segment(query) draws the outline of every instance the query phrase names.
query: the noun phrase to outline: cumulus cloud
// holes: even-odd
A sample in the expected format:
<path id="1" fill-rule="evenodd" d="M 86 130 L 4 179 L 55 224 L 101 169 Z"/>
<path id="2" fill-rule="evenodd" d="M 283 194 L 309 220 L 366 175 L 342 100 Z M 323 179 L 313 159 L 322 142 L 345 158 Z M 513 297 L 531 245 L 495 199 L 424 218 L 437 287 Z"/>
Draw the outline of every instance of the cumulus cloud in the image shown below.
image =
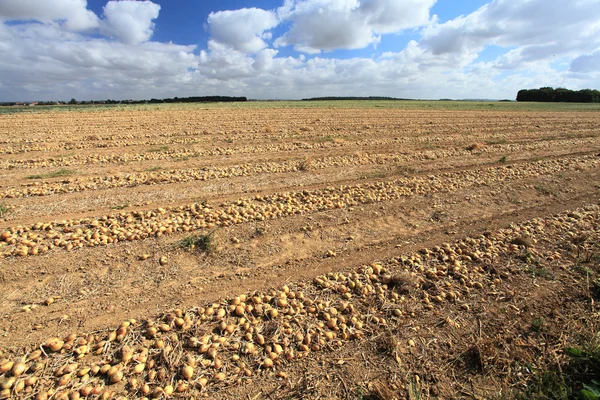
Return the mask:
<path id="1" fill-rule="evenodd" d="M 429 10 L 435 4 L 435 0 L 287 0 L 278 11 L 279 19 L 293 23 L 290 30 L 276 40 L 275 45 L 280 46 L 293 45 L 296 50 L 311 53 L 316 53 L 338 49 L 358 49 L 379 43 L 381 34 L 400 32 L 405 29 L 421 26 L 427 23 L 429 19 Z"/>
<path id="2" fill-rule="evenodd" d="M 0 48 L 0 81 L 4 86 L 2 100 L 19 99 L 67 99 L 71 97 L 99 98 L 134 97 L 144 86 L 163 87 L 186 79 L 190 74 L 190 69 L 195 69 L 199 61 L 194 53 L 195 46 L 183 46 L 167 43 L 146 42 L 135 46 L 74 33 L 66 33 L 54 25 L 34 24 L 0 25 L 0 37 L 2 41 Z"/>
<path id="3" fill-rule="evenodd" d="M 391 33 L 398 32 L 404 29 L 420 26 L 428 22 L 429 18 L 429 9 L 437 2 L 434 0 L 423 1 L 419 0 L 406 0 L 402 1 L 396 0 L 362 0 L 359 7 L 358 12 L 362 15 L 368 26 L 378 33 Z"/>
<path id="4" fill-rule="evenodd" d="M 274 62 L 274 58 L 278 52 L 277 50 L 269 49 L 264 49 L 256 55 L 255 59 L 252 65 L 253 69 L 260 71 L 264 71 L 268 70 L 272 67 Z"/>
<path id="5" fill-rule="evenodd" d="M 274 12 L 255 8 L 244 8 L 244 9 L 214 12 L 209 14 L 208 23 L 211 36 L 213 41 L 229 46 L 238 51 L 246 53 L 256 53 L 268 46 L 264 39 L 270 39 L 270 33 L 268 31 L 278 25 L 278 20 Z"/>
<path id="6" fill-rule="evenodd" d="M 0 19 L 15 20 L 34 20 L 44 22 L 61 22 L 65 29 L 75 31 L 84 31 L 98 27 L 98 17 L 91 11 L 87 10 L 87 0 L 19 0 L 17 1 L 0 1 Z"/>
<path id="7" fill-rule="evenodd" d="M 467 56 L 476 54 L 488 45 L 494 45 L 514 49 L 502 59 L 498 60 L 497 67 L 505 69 L 515 69 L 536 61 L 571 55 L 595 49 L 600 43 L 600 25 L 597 17 L 600 13 L 600 2 L 593 0 L 573 0 L 566 5 L 563 0 L 526 0 L 520 1 L 494 0 L 472 13 L 443 23 L 435 21 L 424 29 L 421 45 L 435 55 L 456 54 L 461 53 Z"/>
<path id="8" fill-rule="evenodd" d="M 153 20 L 157 19 L 161 8 L 160 5 L 148 1 L 122 0 L 120 1 L 109 1 L 103 9 L 104 19 L 100 21 L 101 32 L 106 36 L 114 38 L 126 44 L 135 45 L 148 41 L 153 34 L 154 26 Z"/>
<path id="9" fill-rule="evenodd" d="M 211 13 L 206 21 L 198 20 L 198 27 L 207 22 L 209 39 L 197 47 L 150 41 L 161 6 L 151 2 L 109 1 L 100 19 L 87 9 L 84 0 L 18 0 L 0 2 L 0 101 L 31 100 L 178 97 L 216 94 L 247 96 L 253 98 L 298 98 L 328 95 L 375 95 L 418 98 L 513 98 L 520 88 L 548 86 L 576 88 L 600 86 L 600 22 L 595 16 L 600 14 L 598 0 L 572 0 L 567 8 L 562 0 L 494 0 L 470 14 L 444 22 L 428 15 L 435 0 L 286 0 L 276 12 L 252 8 Z M 390 45 L 389 36 L 415 27 L 413 40 L 401 47 L 391 45 L 384 54 L 376 53 L 370 57 L 357 57 L 357 52 L 347 51 L 344 58 L 308 55 L 281 48 L 288 45 L 308 53 L 340 49 L 357 49 L 379 43 Z M 507 49 L 490 59 L 479 59 L 487 45 Z M 282 35 L 272 43 L 273 32 Z"/>

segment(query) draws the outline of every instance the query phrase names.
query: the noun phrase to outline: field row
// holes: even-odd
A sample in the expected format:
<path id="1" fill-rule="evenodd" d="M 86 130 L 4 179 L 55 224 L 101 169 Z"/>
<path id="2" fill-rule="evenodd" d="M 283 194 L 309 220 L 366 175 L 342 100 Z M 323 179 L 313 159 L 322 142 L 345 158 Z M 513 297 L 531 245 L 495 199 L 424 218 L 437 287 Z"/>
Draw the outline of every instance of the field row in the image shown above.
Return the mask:
<path id="1" fill-rule="evenodd" d="M 238 224 L 250 221 L 262 221 L 300 214 L 307 214 L 329 209 L 349 208 L 362 204 L 387 201 L 409 196 L 451 191 L 545 175 L 554 175 L 563 171 L 597 169 L 600 165 L 600 158 L 593 156 L 574 157 L 504 166 L 398 179 L 387 182 L 292 192 L 279 193 L 251 198 L 245 198 L 215 207 L 204 204 L 193 204 L 185 206 L 159 208 L 155 210 L 124 212 L 114 215 L 106 215 L 99 218 L 87 218 L 50 222 L 41 222 L 28 226 L 9 227 L 0 237 L 0 250 L 5 257 L 43 254 L 56 248 L 72 249 L 112 244 L 121 241 L 131 241 L 178 232 L 188 232 Z"/>
<path id="2" fill-rule="evenodd" d="M 12 143 L 27 142 L 32 143 L 58 141 L 57 137 L 70 136 L 79 140 L 111 140 L 220 134 L 228 132 L 235 134 L 273 133 L 280 134 L 290 133 L 303 127 L 321 127 L 334 130 L 359 130 L 363 128 L 372 129 L 407 126 L 407 133 L 421 132 L 424 125 L 435 125 L 449 130 L 453 125 L 470 133 L 495 127 L 513 126 L 519 128 L 538 126 L 545 129 L 565 122 L 574 128 L 585 128 L 595 124 L 596 117 L 594 113 L 568 112 L 555 113 L 549 112 L 514 112 L 414 110 L 390 109 L 382 110 L 374 108 L 356 109 L 297 109 L 240 111 L 223 108 L 216 110 L 203 110 L 199 108 L 189 111 L 162 109 L 148 111 L 140 109 L 113 113 L 86 111 L 76 113 L 43 113 L 0 115 L 1 120 L 5 123 L 1 129 L 2 137 L 1 143 Z"/>
<path id="3" fill-rule="evenodd" d="M 54 167 L 63 167 L 77 165 L 110 164 L 119 164 L 144 161 L 185 160 L 192 158 L 211 156 L 230 156 L 236 154 L 252 154 L 278 152 L 291 152 L 309 150 L 370 146 L 392 145 L 397 143 L 399 139 L 368 139 L 360 142 L 348 142 L 341 140 L 334 140 L 316 143 L 290 143 L 255 145 L 248 145 L 233 147 L 225 146 L 221 147 L 193 149 L 185 148 L 172 150 L 166 149 L 151 149 L 141 153 L 123 154 L 113 154 L 71 155 L 59 157 L 45 157 L 21 160 L 6 160 L 0 164 L 0 169 Z"/>
<path id="4" fill-rule="evenodd" d="M 400 138 L 385 138 L 381 139 L 367 139 L 359 141 L 349 141 L 333 139 L 315 143 L 304 143 L 300 142 L 229 147 L 167 149 L 152 149 L 139 153 L 68 155 L 57 157 L 47 157 L 0 161 L 0 169 L 30 168 L 65 167 L 80 165 L 98 165 L 125 164 L 134 162 L 155 161 L 185 161 L 190 159 L 215 156 L 231 156 L 237 154 L 263 154 L 283 152 L 291 152 L 334 149 L 351 149 L 356 148 L 361 153 L 361 148 L 388 146 L 397 148 L 403 144 L 404 140 Z M 558 146 L 574 145 L 581 144 L 582 146 L 595 145 L 599 140 L 595 135 L 588 137 L 563 139 L 555 138 L 551 140 L 510 143 L 492 143 L 470 142 L 470 147 L 465 148 L 461 147 L 448 150 L 444 143 L 435 143 L 434 147 L 427 152 L 416 150 L 417 154 L 422 155 L 421 159 L 434 157 L 438 158 L 453 155 L 468 154 L 469 151 L 485 152 L 518 151 L 550 148 Z M 410 154 L 404 154 L 407 160 L 419 159 L 419 155 L 412 158 Z"/>
<path id="5" fill-rule="evenodd" d="M 328 138 L 354 139 L 368 136 L 399 137 L 408 143 L 421 140 L 444 140 L 469 137 L 473 140 L 494 139 L 512 140 L 544 132 L 554 135 L 567 134 L 576 136 L 597 135 L 598 125 L 595 116 L 564 114 L 554 115 L 486 114 L 486 118 L 482 118 L 480 113 L 416 113 L 410 116 L 403 112 L 383 113 L 378 110 L 356 116 L 346 113 L 328 113 L 321 110 L 315 113 L 286 113 L 286 119 L 273 113 L 265 113 L 264 117 L 255 120 L 233 116 L 229 119 L 222 117 L 211 119 L 212 114 L 201 113 L 188 115 L 178 123 L 173 123 L 168 113 L 163 113 L 164 119 L 152 114 L 135 115 L 129 118 L 122 112 L 116 117 L 104 120 L 94 113 L 74 119 L 64 118 L 59 113 L 56 119 L 44 114 L 34 115 L 29 119 L 1 117 L 11 129 L 0 133 L 6 146 L 0 147 L 0 154 L 19 154 L 33 152 L 53 152 L 91 149 L 203 144 L 209 142 L 252 142 L 290 140 L 303 140 L 316 141 Z M 197 118 L 202 122 L 188 122 Z M 40 131 L 32 131 L 32 126 Z M 128 133 L 115 133 L 121 131 Z"/>
<path id="6" fill-rule="evenodd" d="M 96 177 L 69 178 L 58 181 L 35 181 L 22 184 L 20 188 L 9 188 L 0 194 L 0 198 L 17 198 L 35 196 L 43 196 L 103 189 L 134 187 L 138 186 L 188 182 L 237 177 L 250 177 L 263 174 L 286 173 L 301 171 L 312 171 L 333 168 L 370 165 L 400 165 L 415 161 L 436 160 L 473 154 L 484 154 L 496 153 L 503 156 L 504 163 L 512 154 L 533 150 L 579 146 L 593 152 L 599 146 L 600 137 L 578 140 L 574 139 L 516 144 L 501 144 L 489 146 L 475 144 L 467 149 L 463 148 L 417 151 L 409 153 L 375 154 L 362 153 L 357 152 L 352 155 L 315 158 L 307 157 L 300 160 L 289 160 L 278 162 L 251 163 L 221 167 L 216 166 L 163 171 L 159 169 L 155 171 L 136 173 L 124 173 L 110 176 Z"/>
<path id="7" fill-rule="evenodd" d="M 484 292 L 498 293 L 505 284 L 534 267 L 538 271 L 556 268 L 567 259 L 600 241 L 600 208 L 595 205 L 545 218 L 539 218 L 477 237 L 464 239 L 359 267 L 354 272 L 325 274 L 309 282 L 292 282 L 280 288 L 240 294 L 230 299 L 186 310 L 175 309 L 158 318 L 149 318 L 143 321 L 127 320 L 114 329 L 103 333 L 73 333 L 64 337 L 49 338 L 37 349 L 0 360 L 1 398 L 69 399 L 98 395 L 104 398 L 141 398 L 210 396 L 218 391 L 229 390 L 236 385 L 250 385 L 256 379 L 285 379 L 293 366 L 320 353 L 329 354 L 379 337 L 393 326 L 410 324 L 414 320 L 447 308 L 470 311 L 470 303 L 482 297 Z M 416 330 L 408 337 L 401 337 L 385 345 L 391 357 L 401 364 L 403 355 L 423 345 L 419 338 L 423 333 Z M 459 328 L 461 323 L 449 317 L 441 322 L 451 328 Z"/>

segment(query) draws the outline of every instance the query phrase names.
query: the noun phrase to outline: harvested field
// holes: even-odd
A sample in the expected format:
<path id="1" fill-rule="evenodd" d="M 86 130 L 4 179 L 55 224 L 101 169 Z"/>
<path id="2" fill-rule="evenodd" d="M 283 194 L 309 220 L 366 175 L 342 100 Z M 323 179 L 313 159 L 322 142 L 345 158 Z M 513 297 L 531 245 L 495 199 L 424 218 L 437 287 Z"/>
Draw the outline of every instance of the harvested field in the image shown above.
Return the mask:
<path id="1" fill-rule="evenodd" d="M 600 113 L 588 106 L 501 104 L 473 103 L 379 102 L 188 105 L 76 108 L 0 114 L 0 398 L 74 399 L 79 398 L 368 399 L 535 398 L 562 393 L 574 397 L 600 374 L 584 360 L 600 361 Z"/>

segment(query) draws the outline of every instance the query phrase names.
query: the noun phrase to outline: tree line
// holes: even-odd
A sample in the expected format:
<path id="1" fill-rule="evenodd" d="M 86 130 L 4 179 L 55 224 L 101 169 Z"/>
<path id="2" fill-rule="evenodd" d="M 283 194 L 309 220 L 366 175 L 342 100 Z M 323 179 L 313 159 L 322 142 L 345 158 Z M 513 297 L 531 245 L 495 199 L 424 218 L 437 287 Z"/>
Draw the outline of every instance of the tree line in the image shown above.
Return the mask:
<path id="1" fill-rule="evenodd" d="M 195 96 L 193 97 L 189 97 L 179 98 L 179 97 L 159 99 L 153 98 L 149 100 L 110 100 L 112 99 L 96 101 L 83 101 L 79 102 L 73 99 L 68 104 L 149 104 L 172 103 L 198 103 L 221 102 L 244 102 L 249 100 L 245 97 L 215 96 Z"/>
<path id="2" fill-rule="evenodd" d="M 249 100 L 245 97 L 215 96 L 196 96 L 194 97 L 186 97 L 182 98 L 176 97 L 172 98 L 158 99 L 153 98 L 149 100 L 113 100 L 109 99 L 105 100 L 101 100 L 79 101 L 74 98 L 67 102 L 65 101 L 13 102 L 0 102 L 0 106 L 31 105 L 69 105 L 89 105 L 106 104 L 110 105 L 123 104 L 147 104 L 170 103 L 198 103 L 221 102 L 245 102 Z"/>
<path id="3" fill-rule="evenodd" d="M 591 103 L 596 103 L 600 102 L 600 90 L 585 89 L 577 91 L 561 88 L 544 87 L 539 89 L 523 89 L 518 92 L 516 100 L 519 101 L 546 102 L 568 102 Z"/>

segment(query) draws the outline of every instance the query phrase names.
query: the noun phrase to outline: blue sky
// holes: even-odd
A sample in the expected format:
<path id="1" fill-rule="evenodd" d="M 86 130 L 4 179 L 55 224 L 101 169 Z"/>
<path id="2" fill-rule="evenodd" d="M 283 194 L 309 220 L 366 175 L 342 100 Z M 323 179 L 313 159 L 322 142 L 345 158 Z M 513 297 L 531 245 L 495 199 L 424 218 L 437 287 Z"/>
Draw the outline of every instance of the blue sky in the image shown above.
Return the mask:
<path id="1" fill-rule="evenodd" d="M 0 3 L 0 101 L 27 100 L 135 98 L 211 95 L 238 95 L 262 99 L 341 95 L 375 95 L 416 98 L 514 98 L 518 89 L 545 86 L 557 86 L 573 88 L 600 88 L 600 3 L 596 0 L 491 0 L 309 0 L 217 1 L 179 0 L 175 1 L 39 0 L 5 0 Z"/>

